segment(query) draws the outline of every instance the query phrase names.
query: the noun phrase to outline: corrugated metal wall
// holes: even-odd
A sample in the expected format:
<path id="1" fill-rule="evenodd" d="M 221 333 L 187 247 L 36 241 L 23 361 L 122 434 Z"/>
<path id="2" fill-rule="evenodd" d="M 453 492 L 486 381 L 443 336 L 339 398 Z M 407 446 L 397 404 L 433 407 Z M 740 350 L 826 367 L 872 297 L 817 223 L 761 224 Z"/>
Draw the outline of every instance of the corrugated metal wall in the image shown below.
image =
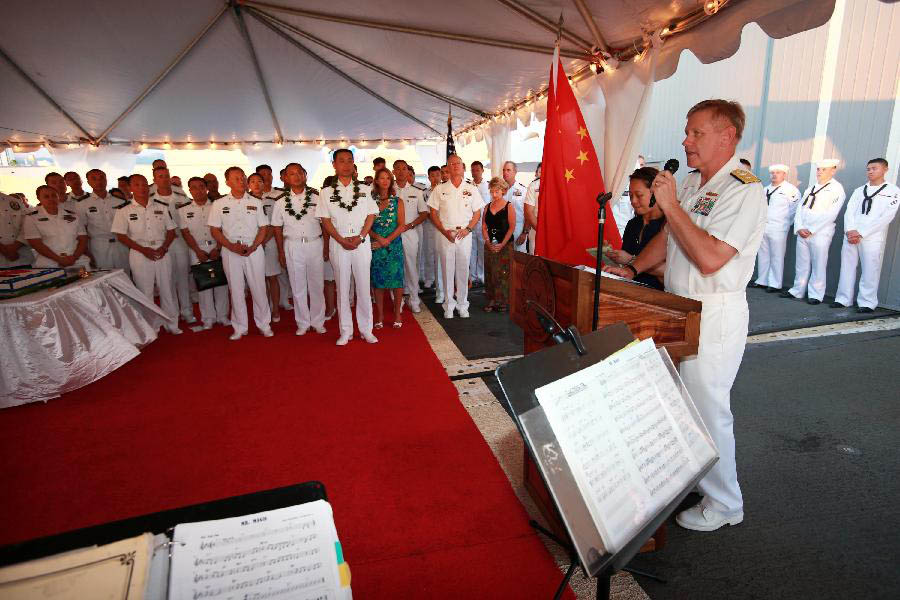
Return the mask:
<path id="1" fill-rule="evenodd" d="M 802 191 L 809 183 L 810 171 L 829 24 L 780 40 L 771 40 L 752 23 L 743 30 L 741 49 L 732 58 L 704 66 L 690 53 L 683 53 L 676 75 L 657 84 L 642 150 L 650 161 L 663 161 L 672 156 L 683 161 L 682 130 L 688 108 L 701 99 L 719 97 L 741 101 L 747 115 L 747 124 L 737 154 L 750 160 L 757 175 L 768 181 L 767 165 L 782 162 L 792 167 L 789 177 Z M 840 48 L 829 115 L 824 157 L 840 158 L 843 164 L 836 176 L 849 194 L 865 181 L 865 164 L 871 158 L 886 155 L 900 67 L 900 4 L 887 4 L 873 0 L 846 0 L 840 36 Z M 900 226 L 896 221 L 890 231 L 878 300 L 884 305 L 900 309 Z M 839 278 L 841 238 L 837 232 L 830 251 L 827 293 L 833 296 Z M 795 238 L 791 236 L 786 257 L 784 286 L 791 285 L 794 273 Z M 899 165 L 892 165 L 889 179 L 894 179 Z M 838 232 L 842 232 L 843 214 L 838 219 Z"/>

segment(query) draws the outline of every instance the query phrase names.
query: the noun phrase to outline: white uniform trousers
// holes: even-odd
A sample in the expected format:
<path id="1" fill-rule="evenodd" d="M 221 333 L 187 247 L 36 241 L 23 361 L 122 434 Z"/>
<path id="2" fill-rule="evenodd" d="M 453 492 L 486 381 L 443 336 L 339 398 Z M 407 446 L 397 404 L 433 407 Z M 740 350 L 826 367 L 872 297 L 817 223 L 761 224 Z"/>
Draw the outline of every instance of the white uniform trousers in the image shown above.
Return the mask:
<path id="1" fill-rule="evenodd" d="M 430 220 L 426 220 L 422 225 L 422 229 L 420 243 L 420 255 L 421 259 L 419 273 L 426 286 L 435 285 L 436 295 L 440 299 L 444 294 L 444 289 L 438 245 L 443 237 Z"/>
<path id="2" fill-rule="evenodd" d="M 484 282 L 484 242 L 481 227 L 480 221 L 471 235 L 473 238 L 472 247 L 469 265 L 469 272 L 472 279 L 477 281 Z"/>
<path id="3" fill-rule="evenodd" d="M 232 307 L 231 314 L 231 323 L 235 333 L 246 334 L 249 328 L 245 290 L 245 286 L 249 287 L 253 306 L 254 321 L 258 329 L 262 331 L 269 329 L 271 318 L 271 311 L 267 296 L 265 282 L 265 261 L 264 250 L 258 246 L 255 251 L 248 256 L 241 256 L 226 249 L 222 250 L 223 267 L 228 280 Z"/>
<path id="4" fill-rule="evenodd" d="M 354 250 L 345 249 L 333 239 L 330 240 L 330 249 L 329 253 L 335 276 L 340 334 L 341 337 L 353 337 L 353 324 L 350 304 L 351 286 L 351 279 L 355 282 L 356 298 L 355 306 L 357 326 L 361 335 L 372 335 L 373 315 L 370 282 L 371 258 L 371 246 L 368 238 Z"/>
<path id="5" fill-rule="evenodd" d="M 130 273 L 129 256 L 130 249 L 118 242 L 115 235 L 108 236 L 99 236 L 91 237 L 89 241 L 89 247 L 97 268 L 102 270 L 123 269 L 126 273 Z"/>
<path id="6" fill-rule="evenodd" d="M 834 232 L 834 226 L 823 229 L 806 239 L 797 235 L 796 258 L 796 269 L 794 285 L 789 291 L 795 298 L 801 298 L 805 295 L 812 299 L 822 300 L 825 294 L 828 254 Z"/>
<path id="7" fill-rule="evenodd" d="M 178 305 L 172 283 L 172 269 L 173 259 L 169 251 L 160 260 L 151 260 L 138 251 L 131 249 L 129 253 L 129 259 L 131 275 L 135 285 L 152 303 L 154 296 L 154 285 L 159 289 L 160 308 L 171 318 L 167 328 L 174 329 L 178 327 Z"/>
<path id="8" fill-rule="evenodd" d="M 444 312 L 451 312 L 455 309 L 466 312 L 470 306 L 467 298 L 468 290 L 469 262 L 472 250 L 472 236 L 468 235 L 460 240 L 451 243 L 445 236 L 440 235 L 438 242 L 438 248 L 444 282 Z"/>
<path id="9" fill-rule="evenodd" d="M 172 255 L 173 262 L 172 269 L 173 285 L 177 298 L 180 309 L 180 315 L 184 318 L 189 318 L 193 316 L 193 306 L 190 296 L 190 273 L 189 269 L 191 252 L 187 245 L 182 238 L 176 237 L 172 243 L 167 253 Z"/>
<path id="10" fill-rule="evenodd" d="M 763 235 L 757 258 L 757 266 L 758 276 L 755 282 L 759 285 L 780 289 L 782 287 L 784 260 L 787 241 L 788 231 L 771 232 L 767 231 Z"/>
<path id="11" fill-rule="evenodd" d="M 206 326 L 210 326 L 217 322 L 224 324 L 228 322 L 229 316 L 229 296 L 228 285 L 213 288 L 198 292 L 198 303 L 201 315 L 201 321 Z M 214 243 L 205 244 L 202 242 L 198 242 L 202 249 L 209 251 L 215 247 Z M 192 266 L 201 263 L 196 255 L 192 251 L 190 255 Z"/>
<path id="12" fill-rule="evenodd" d="M 289 300 L 292 296 L 292 290 L 288 273 L 284 269 L 278 274 L 279 289 L 280 293 L 279 304 L 284 307 L 291 305 Z"/>
<path id="13" fill-rule="evenodd" d="M 532 229 L 528 232 L 528 253 L 534 256 L 536 245 L 536 230 Z"/>
<path id="14" fill-rule="evenodd" d="M 702 302 L 700 342 L 697 356 L 682 360 L 679 370 L 682 378 L 719 452 L 720 458 L 699 484 L 699 488 L 707 503 L 712 502 L 715 509 L 732 516 L 743 510 L 743 500 L 736 473 L 735 442 L 733 430 L 733 417 L 730 407 L 730 391 L 740 366 L 745 348 L 748 330 L 749 314 L 745 291 L 726 294 L 695 295 L 691 297 Z"/>
<path id="15" fill-rule="evenodd" d="M 419 232 L 424 230 L 424 224 L 413 229 L 405 231 L 401 234 L 402 244 L 404 255 L 404 292 L 409 298 L 410 307 L 416 310 L 420 307 L 419 290 L 419 275 L 418 260 L 420 249 L 419 236 Z"/>
<path id="16" fill-rule="evenodd" d="M 884 233 L 879 233 L 872 237 L 865 238 L 857 244 L 850 244 L 844 236 L 841 257 L 841 266 L 839 283 L 835 301 L 848 306 L 853 305 L 853 297 L 856 280 L 857 265 L 861 264 L 861 274 L 856 302 L 859 307 L 876 308 L 878 304 L 877 294 L 886 242 L 886 237 Z"/>
<path id="17" fill-rule="evenodd" d="M 311 327 L 318 328 L 324 327 L 325 317 L 323 240 L 321 236 L 314 240 L 303 241 L 308 238 L 287 238 L 284 243 L 287 272 L 291 283 L 295 320 L 298 328 L 304 330 Z"/>

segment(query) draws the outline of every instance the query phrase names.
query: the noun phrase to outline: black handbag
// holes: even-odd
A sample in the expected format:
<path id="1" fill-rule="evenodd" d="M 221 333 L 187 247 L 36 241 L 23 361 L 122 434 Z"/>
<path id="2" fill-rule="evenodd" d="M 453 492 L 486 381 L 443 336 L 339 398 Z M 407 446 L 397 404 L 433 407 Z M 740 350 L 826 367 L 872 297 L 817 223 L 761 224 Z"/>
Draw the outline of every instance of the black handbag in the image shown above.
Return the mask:
<path id="1" fill-rule="evenodd" d="M 220 286 L 227 285 L 227 279 L 225 275 L 222 259 L 221 258 L 214 260 L 192 265 L 190 269 L 198 291 L 202 291 Z"/>

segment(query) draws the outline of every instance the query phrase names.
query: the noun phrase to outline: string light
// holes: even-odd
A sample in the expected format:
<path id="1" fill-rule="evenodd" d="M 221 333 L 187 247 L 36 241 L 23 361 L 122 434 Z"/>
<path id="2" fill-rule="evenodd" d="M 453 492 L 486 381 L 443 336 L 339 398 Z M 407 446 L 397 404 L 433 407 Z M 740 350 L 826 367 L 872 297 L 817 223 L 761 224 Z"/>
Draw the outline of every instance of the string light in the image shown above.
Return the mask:
<path id="1" fill-rule="evenodd" d="M 146 149 L 148 148 L 148 144 L 144 143 L 141 143 L 141 147 L 142 149 Z"/>
<path id="2" fill-rule="evenodd" d="M 217 145 L 214 141 L 211 141 L 209 144 L 209 148 L 212 149 L 216 149 Z"/>
<path id="3" fill-rule="evenodd" d="M 171 144 L 168 142 L 167 142 L 163 144 L 163 148 L 167 150 L 171 149 Z"/>
<path id="4" fill-rule="evenodd" d="M 711 16 L 717 13 L 721 5 L 720 0 L 705 0 L 703 8 L 706 15 Z"/>

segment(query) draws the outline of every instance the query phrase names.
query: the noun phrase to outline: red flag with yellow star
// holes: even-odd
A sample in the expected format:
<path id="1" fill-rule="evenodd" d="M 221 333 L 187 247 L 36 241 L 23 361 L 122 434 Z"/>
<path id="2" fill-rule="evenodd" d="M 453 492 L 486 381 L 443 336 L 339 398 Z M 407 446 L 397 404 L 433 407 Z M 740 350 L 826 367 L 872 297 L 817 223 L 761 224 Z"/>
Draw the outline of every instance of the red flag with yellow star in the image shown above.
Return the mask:
<path id="1" fill-rule="evenodd" d="M 569 264 L 595 266 L 597 262 L 586 250 L 597 246 L 598 208 L 596 199 L 605 189 L 598 158 L 577 102 L 557 53 L 555 53 L 551 71 L 538 206 L 538 223 L 535 254 Z M 621 246 L 621 239 L 611 209 L 608 204 L 603 236 L 605 241 L 618 250 Z"/>

